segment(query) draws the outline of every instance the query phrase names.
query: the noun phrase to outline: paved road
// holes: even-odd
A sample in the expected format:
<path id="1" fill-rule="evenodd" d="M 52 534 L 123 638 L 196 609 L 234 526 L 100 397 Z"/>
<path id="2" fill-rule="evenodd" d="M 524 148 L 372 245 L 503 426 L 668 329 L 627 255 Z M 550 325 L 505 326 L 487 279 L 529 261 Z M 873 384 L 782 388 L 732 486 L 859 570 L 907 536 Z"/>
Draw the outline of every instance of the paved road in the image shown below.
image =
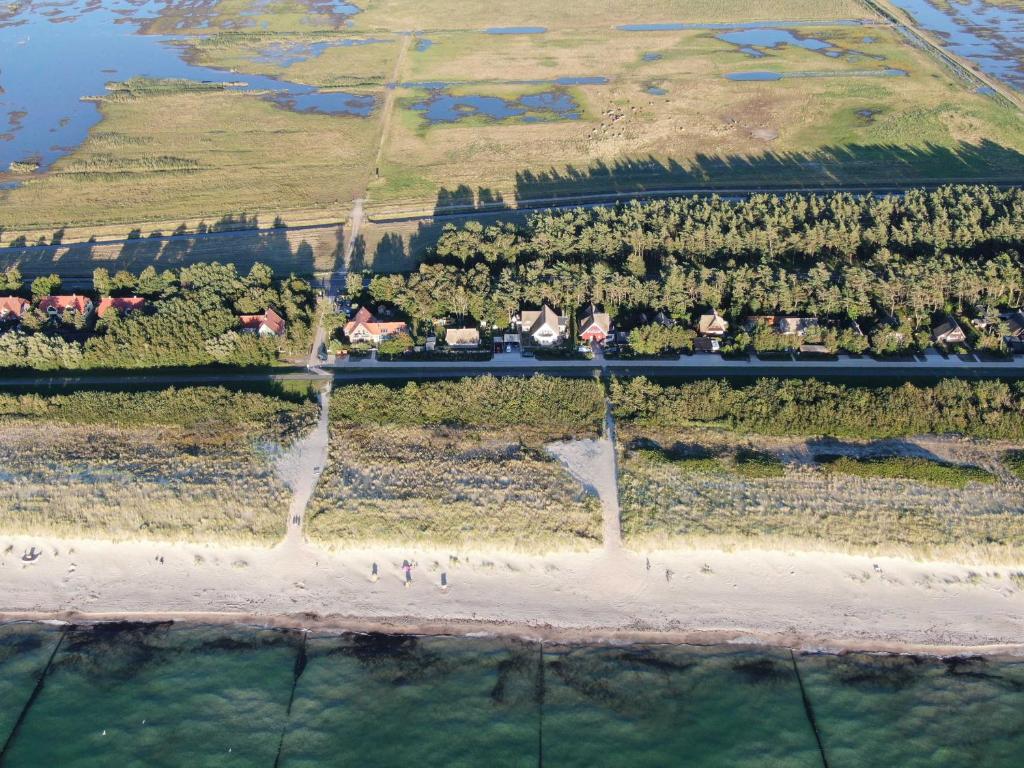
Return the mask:
<path id="1" fill-rule="evenodd" d="M 1024 378 L 1024 356 L 1003 362 L 984 362 L 953 357 L 945 358 L 933 351 L 915 362 L 905 361 L 882 362 L 867 358 L 841 358 L 831 361 L 744 361 L 726 360 L 710 355 L 696 355 L 675 360 L 629 361 L 613 360 L 538 360 L 510 354 L 497 356 L 492 361 L 477 363 L 416 362 L 402 363 L 383 363 L 375 360 L 349 361 L 331 367 L 282 369 L 278 372 L 178 371 L 171 373 L 127 371 L 115 374 L 0 376 L 0 388 L 70 387 L 120 385 L 160 386 L 298 381 L 331 382 L 393 381 L 487 375 L 528 376 L 539 373 L 555 376 L 590 377 L 596 374 L 633 376 L 696 378 L 719 377 L 770 377 L 863 379 L 966 378 Z"/>

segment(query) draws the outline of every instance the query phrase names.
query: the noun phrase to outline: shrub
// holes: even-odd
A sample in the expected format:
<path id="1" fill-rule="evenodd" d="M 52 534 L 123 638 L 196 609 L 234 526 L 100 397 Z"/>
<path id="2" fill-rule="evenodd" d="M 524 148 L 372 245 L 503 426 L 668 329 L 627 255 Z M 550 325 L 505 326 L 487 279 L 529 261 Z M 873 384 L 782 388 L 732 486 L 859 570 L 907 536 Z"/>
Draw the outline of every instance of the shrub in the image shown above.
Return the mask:
<path id="1" fill-rule="evenodd" d="M 891 456 L 869 457 L 860 458 L 842 455 L 821 454 L 814 457 L 815 461 L 823 465 L 827 471 L 862 477 L 905 479 L 963 489 L 970 482 L 992 483 L 997 478 L 989 472 L 976 466 L 952 464 L 918 457 Z"/>

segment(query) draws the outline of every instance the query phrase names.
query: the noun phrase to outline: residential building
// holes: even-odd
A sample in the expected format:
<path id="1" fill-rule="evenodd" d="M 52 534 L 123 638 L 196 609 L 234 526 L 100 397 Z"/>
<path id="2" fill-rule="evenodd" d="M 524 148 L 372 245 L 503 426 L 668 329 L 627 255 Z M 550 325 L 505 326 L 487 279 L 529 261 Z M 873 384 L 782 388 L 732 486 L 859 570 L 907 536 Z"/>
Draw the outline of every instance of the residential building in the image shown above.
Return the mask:
<path id="1" fill-rule="evenodd" d="M 542 346 L 550 346 L 566 338 L 567 318 L 559 315 L 549 306 L 545 303 L 540 310 L 523 310 L 516 324 L 523 334 L 530 336 L 534 342 Z"/>
<path id="2" fill-rule="evenodd" d="M 57 316 L 68 312 L 74 314 L 91 315 L 94 309 L 94 304 L 89 297 L 74 294 L 68 295 L 46 296 L 39 301 L 39 309 L 51 316 Z"/>
<path id="3" fill-rule="evenodd" d="M 367 343 L 376 345 L 385 339 L 390 338 L 402 333 L 408 333 L 408 327 L 406 323 L 401 321 L 385 322 L 380 322 L 367 307 L 361 307 L 352 319 L 344 326 L 343 333 L 351 343 Z"/>
<path id="4" fill-rule="evenodd" d="M 611 326 L 610 316 L 604 312 L 597 312 L 595 307 L 592 303 L 588 310 L 580 319 L 580 337 L 584 342 L 597 343 L 603 343 L 607 338 L 610 332 Z"/>
<path id="5" fill-rule="evenodd" d="M 711 314 L 703 314 L 699 317 L 698 324 L 698 336 L 723 337 L 727 332 L 730 324 L 716 312 L 718 311 L 713 309 Z"/>
<path id="6" fill-rule="evenodd" d="M 477 349 L 480 345 L 480 331 L 476 328 L 447 328 L 445 334 L 445 341 L 448 347 L 454 349 Z"/>
<path id="7" fill-rule="evenodd" d="M 805 335 L 810 329 L 818 327 L 819 323 L 818 318 L 808 317 L 779 316 L 775 320 L 775 327 L 777 332 L 782 335 L 793 335 L 801 337 Z"/>
<path id="8" fill-rule="evenodd" d="M 127 315 L 139 310 L 145 305 L 145 299 L 141 297 L 107 297 L 101 299 L 97 307 L 97 315 L 101 318 L 112 309 L 119 315 Z"/>
<path id="9" fill-rule="evenodd" d="M 286 329 L 286 321 L 272 309 L 268 308 L 263 314 L 255 315 L 242 315 L 239 319 L 243 332 L 253 333 L 263 336 L 274 336 L 281 337 L 285 335 Z"/>
<path id="10" fill-rule="evenodd" d="M 960 344 L 966 342 L 966 335 L 961 327 L 951 316 L 947 315 L 944 319 L 937 324 L 932 329 L 932 339 L 937 343 L 945 345 L 951 345 Z"/>
<path id="11" fill-rule="evenodd" d="M 694 339 L 693 345 L 695 352 L 712 353 L 719 352 L 721 348 L 720 339 L 715 336 L 699 336 Z"/>
<path id="12" fill-rule="evenodd" d="M 4 321 L 12 319 L 20 319 L 24 317 L 25 313 L 29 311 L 31 305 L 29 301 L 23 298 L 15 296 L 0 296 L 0 321 Z"/>

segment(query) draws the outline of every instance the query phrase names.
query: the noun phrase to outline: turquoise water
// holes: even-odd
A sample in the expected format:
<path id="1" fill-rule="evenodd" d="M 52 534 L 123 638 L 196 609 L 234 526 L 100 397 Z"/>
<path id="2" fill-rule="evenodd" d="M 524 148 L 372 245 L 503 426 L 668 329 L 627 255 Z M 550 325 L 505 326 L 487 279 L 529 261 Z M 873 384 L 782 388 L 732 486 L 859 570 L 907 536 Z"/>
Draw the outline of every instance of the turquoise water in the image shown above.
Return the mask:
<path id="1" fill-rule="evenodd" d="M 1021 766 L 1024 762 L 1024 661 L 948 660 L 872 655 L 802 655 L 771 648 L 669 646 L 553 646 L 513 639 L 355 635 L 330 636 L 240 627 L 193 627 L 154 624 L 67 630 L 31 625 L 0 626 L 0 766 L 32 766 L 282 766 L 487 766 L 650 766 L 794 768 L 886 766 L 944 768 Z"/>

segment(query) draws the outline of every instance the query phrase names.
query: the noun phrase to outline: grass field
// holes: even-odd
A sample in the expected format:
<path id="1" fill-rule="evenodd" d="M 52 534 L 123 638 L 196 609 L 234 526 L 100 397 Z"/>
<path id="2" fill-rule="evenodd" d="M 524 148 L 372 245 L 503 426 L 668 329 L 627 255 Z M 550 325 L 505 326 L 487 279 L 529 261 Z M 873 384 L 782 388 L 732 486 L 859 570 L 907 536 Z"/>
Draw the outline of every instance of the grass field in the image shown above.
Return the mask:
<path id="1" fill-rule="evenodd" d="M 196 422 L 190 414 L 200 413 L 179 396 L 180 410 L 164 401 L 140 400 L 147 396 L 126 394 L 117 399 L 96 394 L 87 410 L 79 406 L 38 408 L 33 415 L 21 405 L 6 401 L 1 417 L 5 438 L 0 447 L 0 531 L 12 534 L 124 539 L 186 540 L 272 544 L 284 534 L 286 513 L 292 494 L 275 472 L 274 457 L 312 423 L 314 405 L 290 405 L 274 400 L 259 400 L 270 408 L 253 422 L 241 423 L 204 415 Z"/>
<path id="2" fill-rule="evenodd" d="M 624 434 L 620 476 L 623 536 L 629 548 L 648 549 L 706 545 L 843 551 L 982 561 L 1019 561 L 1024 552 L 1024 483 L 999 465 L 1002 448 L 994 444 L 947 441 L 905 441 L 877 444 L 853 443 L 827 445 L 832 456 L 840 449 L 846 456 L 820 465 L 821 445 L 794 438 L 751 438 L 697 430 L 663 433 L 634 445 L 639 435 Z M 738 457 L 749 451 L 772 458 L 762 464 L 775 469 L 762 472 L 738 472 Z"/>
<path id="3" fill-rule="evenodd" d="M 24 234 L 31 243 L 65 226 L 67 239 L 144 223 L 156 230 L 242 212 L 293 222 L 342 221 L 354 198 L 367 195 L 370 214 L 394 209 L 424 212 L 499 200 L 508 202 L 651 189 L 914 184 L 958 180 L 1016 181 L 1024 170 L 1024 128 L 1019 111 L 983 94 L 886 24 L 840 25 L 835 20 L 870 18 L 867 7 L 853 0 L 776 0 L 759 6 L 737 0 L 652 0 L 554 5 L 533 0 L 497 9 L 477 0 L 368 0 L 355 15 L 333 14 L 325 4 L 294 0 L 254 8 L 244 0 L 227 0 L 198 7 L 165 9 L 147 31 L 196 36 L 188 56 L 203 65 L 374 94 L 379 107 L 367 118 L 288 113 L 250 95 L 215 91 L 156 94 L 103 102 L 103 119 L 85 143 L 46 174 L 0 196 L 2 244 Z M 437 92 L 408 85 L 426 81 L 447 83 L 447 94 L 515 100 L 547 92 L 573 101 L 576 120 L 529 112 L 498 121 L 478 115 L 430 125 L 415 107 Z M 683 29 L 637 32 L 616 29 L 629 23 L 737 23 L 759 21 L 811 21 L 791 30 L 798 38 L 824 40 L 840 54 L 832 57 L 794 44 L 759 48 L 757 57 L 722 38 L 723 29 Z M 369 230 L 359 266 L 406 267 L 436 230 L 428 224 Z M 783 74 L 777 81 L 735 82 L 724 75 L 753 70 Z M 543 26 L 540 34 L 486 34 L 488 27 Z M 550 84 L 566 77 L 604 77 L 605 84 Z M 907 76 L 880 76 L 886 68 L 904 70 Z"/>
<path id="4" fill-rule="evenodd" d="M 57 162 L 51 172 L 10 193 L 0 208 L 0 228 L 8 230 L 6 244 L 22 228 L 48 233 L 61 227 L 83 226 L 93 222 L 133 224 L 138 222 L 204 220 L 211 225 L 224 215 L 264 214 L 268 225 L 278 214 L 287 222 L 290 210 L 329 212 L 334 221 L 343 220 L 364 179 L 374 135 L 372 122 L 367 119 L 293 113 L 249 95 L 219 92 L 175 93 L 106 100 L 101 105 L 105 119 L 76 152 Z"/>
<path id="5" fill-rule="evenodd" d="M 330 457 L 307 513 L 306 530 L 311 540 L 329 547 L 388 546 L 442 546 L 533 551 L 592 548 L 600 544 L 601 518 L 599 504 L 542 448 L 543 434 L 523 435 L 524 430 L 499 430 L 391 427 L 355 427 L 333 424 Z"/>

